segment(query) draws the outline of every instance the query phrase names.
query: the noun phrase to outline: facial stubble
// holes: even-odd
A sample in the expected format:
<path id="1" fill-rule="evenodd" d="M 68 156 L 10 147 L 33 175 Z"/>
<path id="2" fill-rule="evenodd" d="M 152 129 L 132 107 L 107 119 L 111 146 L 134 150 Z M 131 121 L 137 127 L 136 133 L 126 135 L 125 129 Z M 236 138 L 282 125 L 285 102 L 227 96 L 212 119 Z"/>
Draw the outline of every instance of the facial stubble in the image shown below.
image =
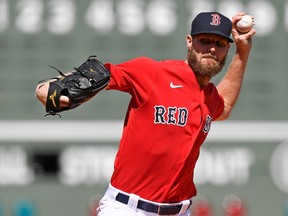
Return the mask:
<path id="1" fill-rule="evenodd" d="M 215 60 L 215 63 L 213 64 L 209 63 L 209 64 L 200 63 L 202 62 L 197 58 L 197 52 L 192 47 L 192 49 L 188 51 L 187 59 L 188 61 L 189 66 L 191 67 L 196 76 L 204 76 L 213 77 L 217 75 L 223 68 L 225 65 L 227 56 L 224 57 L 221 61 L 217 61 L 217 59 L 213 56 L 209 54 L 204 55 L 204 58 L 211 58 Z"/>

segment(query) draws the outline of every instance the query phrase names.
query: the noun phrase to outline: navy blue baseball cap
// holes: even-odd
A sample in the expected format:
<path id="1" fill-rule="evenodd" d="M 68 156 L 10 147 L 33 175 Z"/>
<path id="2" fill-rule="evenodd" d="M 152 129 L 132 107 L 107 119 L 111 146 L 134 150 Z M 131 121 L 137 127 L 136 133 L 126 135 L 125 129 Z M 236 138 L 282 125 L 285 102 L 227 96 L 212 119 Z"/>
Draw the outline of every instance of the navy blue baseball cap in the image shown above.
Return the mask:
<path id="1" fill-rule="evenodd" d="M 229 42 L 231 43 L 235 42 L 230 38 L 232 28 L 232 24 L 231 20 L 222 14 L 218 12 L 202 12 L 197 15 L 192 22 L 191 27 L 191 35 L 202 34 L 202 33 L 215 34 L 220 35 L 228 39 Z"/>

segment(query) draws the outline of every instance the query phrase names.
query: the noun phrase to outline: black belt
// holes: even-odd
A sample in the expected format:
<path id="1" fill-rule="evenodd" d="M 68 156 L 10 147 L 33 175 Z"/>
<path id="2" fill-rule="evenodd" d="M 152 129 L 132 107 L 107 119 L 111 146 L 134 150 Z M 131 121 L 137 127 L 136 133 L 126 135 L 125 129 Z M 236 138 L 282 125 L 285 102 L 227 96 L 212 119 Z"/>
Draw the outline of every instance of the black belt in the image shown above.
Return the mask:
<path id="1" fill-rule="evenodd" d="M 142 201 L 144 200 L 139 200 L 137 206 L 137 208 L 148 212 L 156 213 L 159 215 L 171 215 L 178 214 L 181 210 L 183 204 L 173 205 L 167 205 L 163 204 L 159 205 L 148 202 Z M 124 204 L 128 204 L 129 198 L 129 196 L 121 193 L 118 193 L 117 197 L 116 195 L 116 200 Z M 190 203 L 188 207 L 186 208 L 188 209 L 192 203 L 192 201 L 190 201 Z"/>

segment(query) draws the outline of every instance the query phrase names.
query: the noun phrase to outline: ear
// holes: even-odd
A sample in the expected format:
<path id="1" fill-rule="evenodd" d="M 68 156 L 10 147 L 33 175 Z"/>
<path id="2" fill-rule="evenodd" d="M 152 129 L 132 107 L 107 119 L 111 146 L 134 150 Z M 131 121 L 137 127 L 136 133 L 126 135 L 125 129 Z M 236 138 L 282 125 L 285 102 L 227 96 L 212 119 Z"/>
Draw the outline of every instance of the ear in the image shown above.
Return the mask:
<path id="1" fill-rule="evenodd" d="M 191 35 L 187 35 L 186 38 L 186 44 L 187 48 L 191 48 L 192 46 L 192 42 L 193 40 Z"/>
<path id="2" fill-rule="evenodd" d="M 231 45 L 232 44 L 228 43 L 227 53 L 228 55 L 229 50 L 231 46 Z"/>

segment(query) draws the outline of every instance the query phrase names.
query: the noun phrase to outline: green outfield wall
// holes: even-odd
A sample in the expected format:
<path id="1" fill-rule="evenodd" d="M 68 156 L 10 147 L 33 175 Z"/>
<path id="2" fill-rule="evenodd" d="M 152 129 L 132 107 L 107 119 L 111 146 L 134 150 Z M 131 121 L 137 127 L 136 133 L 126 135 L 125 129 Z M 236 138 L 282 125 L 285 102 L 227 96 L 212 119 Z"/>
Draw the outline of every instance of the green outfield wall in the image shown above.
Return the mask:
<path id="1" fill-rule="evenodd" d="M 185 35 L 189 33 L 191 20 L 199 11 L 216 10 L 221 12 L 230 17 L 237 11 L 244 11 L 255 16 L 255 26 L 257 33 L 253 42 L 253 46 L 242 92 L 234 112 L 231 118 L 235 120 L 287 120 L 288 99 L 286 93 L 288 89 L 287 69 L 288 23 L 288 0 L 254 0 L 248 1 L 232 0 L 214 1 L 192 0 L 150 0 L 86 0 L 82 1 L 64 0 L 0 0 L 0 98 L 1 102 L 0 111 L 1 119 L 39 119 L 43 117 L 44 110 L 34 97 L 34 91 L 37 81 L 54 76 L 57 72 L 47 66 L 52 65 L 64 71 L 69 71 L 78 66 L 90 55 L 96 55 L 104 62 L 118 63 L 135 57 L 144 55 L 159 60 L 168 58 L 179 59 L 186 59 Z M 129 96 L 115 92 L 102 92 L 99 96 L 84 106 L 65 115 L 65 119 L 122 119 Z M 224 72 L 213 80 L 217 84 Z M 234 52 L 232 44 L 230 59 Z"/>
<path id="2" fill-rule="evenodd" d="M 230 17 L 239 10 L 254 15 L 257 34 L 253 39 L 253 46 L 240 97 L 229 121 L 212 126 L 209 138 L 203 147 L 195 173 L 199 196 L 194 201 L 194 207 L 201 201 L 209 203 L 214 216 L 228 216 L 224 209 L 232 203 L 244 207 L 245 216 L 288 216 L 288 114 L 288 59 L 287 55 L 288 41 L 288 0 L 115 0 L 0 0 L 0 193 L 0 216 L 88 216 L 93 215 L 95 206 L 107 186 L 113 167 L 113 159 L 116 153 L 129 96 L 121 92 L 103 91 L 90 101 L 76 109 L 63 113 L 61 119 L 49 116 L 44 118 L 45 108 L 36 100 L 34 91 L 38 81 L 55 76 L 57 72 L 48 66 L 52 65 L 65 72 L 77 67 L 91 55 L 97 55 L 102 62 L 118 63 L 140 56 L 147 56 L 157 60 L 168 59 L 186 59 L 185 36 L 189 34 L 191 21 L 198 12 L 216 10 Z M 225 73 L 226 67 L 224 71 L 212 80 L 217 84 Z M 78 125 L 79 129 L 71 133 L 68 129 L 70 125 Z M 227 62 L 232 58 L 235 48 L 233 44 Z"/>

